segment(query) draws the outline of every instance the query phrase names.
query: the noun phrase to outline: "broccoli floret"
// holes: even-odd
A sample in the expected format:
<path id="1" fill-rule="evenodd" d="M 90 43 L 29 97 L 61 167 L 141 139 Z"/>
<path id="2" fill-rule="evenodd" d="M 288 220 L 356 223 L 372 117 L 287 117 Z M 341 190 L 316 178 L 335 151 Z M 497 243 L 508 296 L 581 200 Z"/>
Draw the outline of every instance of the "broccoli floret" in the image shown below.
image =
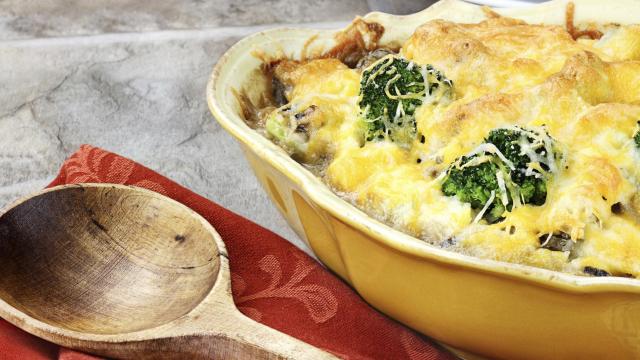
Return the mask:
<path id="1" fill-rule="evenodd" d="M 396 55 L 387 55 L 376 61 L 363 71 L 360 84 L 360 96 L 358 104 L 360 108 L 362 118 L 366 124 L 365 137 L 367 141 L 389 137 L 392 141 L 407 144 L 415 138 L 416 126 L 414 114 L 416 109 L 426 101 L 437 102 L 444 98 L 450 99 L 452 82 L 430 65 L 420 65 L 416 64 Z"/>
<path id="2" fill-rule="evenodd" d="M 480 147 L 470 155 L 461 157 L 449 166 L 442 184 L 442 192 L 448 196 L 457 196 L 459 200 L 470 204 L 473 209 L 482 209 L 480 214 L 487 222 L 492 223 L 503 219 L 505 211 L 510 211 L 516 206 L 527 204 L 539 206 L 545 204 L 547 192 L 547 183 L 551 173 L 556 171 L 556 159 L 559 153 L 555 149 L 554 141 L 546 132 L 518 127 L 493 129 Z"/>
<path id="3" fill-rule="evenodd" d="M 634 141 L 636 145 L 637 148 L 640 149 L 640 130 L 638 130 L 634 136 Z M 639 127 L 640 125 L 640 120 L 638 123 Z"/>
<path id="4" fill-rule="evenodd" d="M 525 177 L 520 186 L 520 193 L 522 202 L 526 204 L 530 204 L 538 206 L 543 205 L 546 201 L 547 192 L 546 183 L 545 179 L 539 178 Z"/>
<path id="5" fill-rule="evenodd" d="M 469 157 L 464 156 L 460 158 L 450 166 L 442 186 L 443 193 L 448 196 L 458 196 L 459 200 L 470 204 L 473 209 L 482 209 L 488 205 L 483 215 L 486 220 L 491 223 L 499 220 L 506 209 L 499 196 L 500 192 L 500 188 L 496 174 L 500 171 L 500 167 L 499 159 L 489 155 L 474 155 Z M 491 204 L 487 204 L 491 198 Z"/>
<path id="6" fill-rule="evenodd" d="M 555 159 L 558 153 L 554 148 L 552 139 L 544 130 L 540 132 L 515 126 L 508 128 L 499 128 L 491 131 L 485 141 L 494 144 L 497 148 L 513 165 L 514 169 L 510 174 L 511 180 L 520 187 L 521 202 L 536 205 L 542 205 L 546 200 L 546 183 L 545 174 L 549 172 L 551 167 L 555 167 Z"/>

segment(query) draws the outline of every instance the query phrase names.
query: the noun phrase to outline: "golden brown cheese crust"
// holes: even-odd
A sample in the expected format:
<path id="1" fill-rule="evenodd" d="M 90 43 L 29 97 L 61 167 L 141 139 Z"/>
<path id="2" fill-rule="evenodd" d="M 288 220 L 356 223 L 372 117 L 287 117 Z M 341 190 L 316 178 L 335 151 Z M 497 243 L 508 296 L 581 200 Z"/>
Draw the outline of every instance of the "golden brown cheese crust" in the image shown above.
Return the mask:
<path id="1" fill-rule="evenodd" d="M 529 25 L 519 20 L 504 18 L 492 18 L 477 24 L 459 24 L 441 20 L 432 21 L 420 26 L 403 47 L 404 55 L 418 63 L 429 63 L 442 70 L 451 78 L 456 79 L 456 90 L 461 97 L 467 96 L 476 97 L 483 94 L 497 92 L 516 92 L 524 87 L 539 84 L 551 74 L 559 71 L 568 57 L 583 50 L 583 46 L 575 41 L 565 30 L 558 26 Z"/>
<path id="2" fill-rule="evenodd" d="M 576 41 L 563 27 L 529 24 L 509 18 L 493 17 L 477 24 L 461 24 L 440 20 L 431 21 L 419 27 L 401 49 L 401 55 L 418 64 L 432 64 L 454 82 L 456 97 L 450 104 L 424 105 L 416 110 L 418 136 L 408 149 L 386 140 L 363 143 L 357 99 L 360 73 L 333 59 L 280 63 L 274 71 L 289 89 L 286 96 L 292 104 L 313 104 L 322 109 L 328 125 L 309 140 L 324 144 L 311 151 L 328 160 L 322 174 L 329 185 L 375 217 L 424 240 L 477 256 L 578 273 L 588 266 L 604 270 L 612 274 L 640 276 L 640 165 L 640 151 L 632 143 L 640 113 L 640 26 L 609 27 L 600 40 L 580 39 Z M 508 213 L 505 220 L 496 224 L 472 223 L 476 213 L 469 205 L 442 193 L 440 175 L 454 160 L 478 146 L 492 129 L 506 125 L 544 126 L 557 141 L 563 153 L 560 170 L 548 184 L 547 200 L 543 206 L 521 206 Z M 545 237 L 558 231 L 569 235 L 574 244 L 573 251 L 553 251 L 540 247 Z"/>

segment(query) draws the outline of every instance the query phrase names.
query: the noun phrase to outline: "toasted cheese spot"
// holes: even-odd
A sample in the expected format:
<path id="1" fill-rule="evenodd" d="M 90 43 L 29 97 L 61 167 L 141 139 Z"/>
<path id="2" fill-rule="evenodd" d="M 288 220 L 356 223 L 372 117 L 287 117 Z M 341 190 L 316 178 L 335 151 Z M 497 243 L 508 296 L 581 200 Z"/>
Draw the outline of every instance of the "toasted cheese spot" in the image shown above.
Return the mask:
<path id="1" fill-rule="evenodd" d="M 403 150 L 394 144 L 386 142 L 378 142 L 376 143 L 369 143 L 362 147 L 353 147 L 336 155 L 327 169 L 327 177 L 332 185 L 338 190 L 344 192 L 356 192 L 362 184 L 374 175 L 387 173 L 401 164 L 408 162 L 406 159 L 407 155 Z"/>
<path id="2" fill-rule="evenodd" d="M 590 224 L 600 224 L 608 219 L 611 214 L 610 207 L 620 195 L 623 180 L 619 171 L 607 159 L 587 156 L 581 156 L 567 165 L 573 170 L 567 172 L 552 185 L 548 194 L 547 202 L 540 210 L 537 221 L 533 220 L 540 233 L 551 233 L 559 231 L 569 234 L 572 240 L 577 241 L 584 239 L 586 227 Z"/>
<path id="3" fill-rule="evenodd" d="M 609 30 L 601 39 L 593 44 L 594 48 L 599 50 L 604 54 L 613 60 L 619 60 L 623 61 L 628 60 L 640 60 L 640 25 L 632 25 L 628 26 L 619 26 Z"/>
<path id="4" fill-rule="evenodd" d="M 614 275 L 623 276 L 634 275 L 640 273 L 640 264 L 637 259 L 640 255 L 640 232 L 638 232 L 638 227 L 637 222 L 621 217 L 612 217 L 607 223 L 602 226 L 591 225 L 587 229 L 586 236 L 579 249 L 579 253 L 580 257 L 574 260 L 572 264 L 574 268 L 579 269 L 589 266 L 604 270 Z"/>
<path id="5" fill-rule="evenodd" d="M 560 70 L 568 57 L 583 51 L 584 46 L 574 41 L 564 29 L 558 26 L 530 25 L 518 20 L 500 17 L 486 20 L 478 24 L 461 24 L 440 20 L 431 21 L 421 26 L 405 44 L 402 50 L 407 57 L 419 63 L 430 63 L 444 71 L 456 83 L 456 91 L 462 96 L 470 91 L 476 91 L 482 94 L 494 92 L 516 92 L 526 87 L 541 83 L 550 75 Z"/>
<path id="6" fill-rule="evenodd" d="M 540 248 L 538 238 L 533 232 L 518 228 L 512 235 L 506 229 L 508 228 L 491 226 L 489 227 L 480 228 L 476 231 L 471 232 L 459 245 L 461 251 L 468 254 L 479 257 L 502 261 L 519 263 L 536 266 L 549 268 L 553 270 L 564 270 L 568 259 L 568 253 L 552 251 Z M 499 243 L 494 239 L 500 239 Z"/>
<path id="7" fill-rule="evenodd" d="M 610 85 L 616 97 L 613 102 L 615 102 L 640 104 L 640 59 L 636 61 L 614 62 L 609 64 L 607 71 L 609 77 Z"/>
<path id="8" fill-rule="evenodd" d="M 307 96 L 314 93 L 347 97 L 357 96 L 359 89 L 359 74 L 349 68 L 337 59 L 319 59 L 301 63 L 294 61 L 286 60 L 282 61 L 275 65 L 274 70 L 274 74 L 283 84 L 289 88 L 286 95 L 289 100 L 302 96 Z"/>

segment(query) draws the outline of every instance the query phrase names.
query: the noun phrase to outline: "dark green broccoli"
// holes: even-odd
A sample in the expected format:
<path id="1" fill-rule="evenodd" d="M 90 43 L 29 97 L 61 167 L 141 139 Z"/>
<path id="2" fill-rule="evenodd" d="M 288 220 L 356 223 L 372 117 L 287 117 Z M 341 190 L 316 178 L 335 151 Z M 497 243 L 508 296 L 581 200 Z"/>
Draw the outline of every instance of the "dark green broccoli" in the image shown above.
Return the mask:
<path id="1" fill-rule="evenodd" d="M 492 223 L 498 221 L 506 209 L 500 198 L 501 190 L 496 174 L 501 171 L 501 167 L 500 160 L 494 156 L 482 154 L 459 158 L 448 170 L 447 176 L 442 185 L 442 190 L 445 195 L 450 196 L 458 196 L 459 200 L 470 204 L 473 209 L 482 209 L 486 207 L 483 216 L 488 222 Z"/>
<path id="2" fill-rule="evenodd" d="M 636 145 L 637 148 L 640 149 L 640 130 L 638 130 L 634 136 L 634 141 Z M 639 127 L 640 125 L 640 120 L 638 123 Z"/>
<path id="3" fill-rule="evenodd" d="M 558 155 L 552 138 L 544 131 L 539 131 L 517 127 L 507 127 L 492 130 L 483 143 L 470 155 L 461 157 L 449 166 L 442 185 L 442 192 L 448 196 L 457 196 L 461 201 L 469 203 L 473 209 L 481 209 L 479 216 L 491 223 L 501 220 L 505 211 L 511 211 L 513 207 L 528 204 L 540 206 L 545 203 L 547 192 L 546 184 L 551 174 L 556 171 L 556 162 Z"/>
<path id="4" fill-rule="evenodd" d="M 547 195 L 545 174 L 549 172 L 551 167 L 555 167 L 555 159 L 557 153 L 553 147 L 553 141 L 546 132 L 539 132 L 519 127 L 493 129 L 484 141 L 494 144 L 497 148 L 513 165 L 515 170 L 510 173 L 511 180 L 519 187 L 521 202 L 540 206 L 545 203 Z"/>
<path id="5" fill-rule="evenodd" d="M 366 125 L 366 132 L 365 137 L 367 141 L 389 137 L 392 141 L 407 144 L 416 137 L 415 109 L 426 101 L 435 102 L 451 95 L 452 82 L 445 78 L 443 74 L 429 65 L 418 65 L 399 56 L 391 54 L 383 57 L 372 64 L 363 71 L 360 84 L 360 96 L 358 104 L 360 108 L 362 117 Z"/>

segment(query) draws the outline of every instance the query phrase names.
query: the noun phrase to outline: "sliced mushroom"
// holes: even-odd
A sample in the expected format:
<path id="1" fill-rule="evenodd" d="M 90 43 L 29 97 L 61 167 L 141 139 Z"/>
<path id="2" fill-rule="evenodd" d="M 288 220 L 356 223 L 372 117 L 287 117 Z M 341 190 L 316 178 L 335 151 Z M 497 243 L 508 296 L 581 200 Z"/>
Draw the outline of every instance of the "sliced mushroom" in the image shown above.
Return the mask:
<path id="1" fill-rule="evenodd" d="M 584 273 L 592 276 L 599 277 L 603 277 L 610 276 L 612 275 L 608 272 L 604 270 L 589 266 L 586 266 L 583 270 Z"/>
<path id="2" fill-rule="evenodd" d="M 272 79 L 272 95 L 277 107 L 282 106 L 288 102 L 286 95 L 287 90 L 285 86 L 277 77 L 273 76 Z"/>
<path id="3" fill-rule="evenodd" d="M 311 115 L 317 108 L 317 106 L 313 105 L 312 105 L 303 111 L 299 113 L 295 114 L 295 118 L 298 122 L 299 123 L 308 123 L 309 119 L 309 115 Z"/>
<path id="4" fill-rule="evenodd" d="M 359 69 L 364 69 L 368 67 L 375 62 L 385 56 L 391 54 L 396 54 L 392 50 L 384 48 L 379 48 L 368 53 L 360 59 L 357 63 L 356 68 Z"/>
<path id="5" fill-rule="evenodd" d="M 544 234 L 539 237 L 542 249 L 543 248 L 554 251 L 570 251 L 574 248 L 575 243 L 571 238 L 569 234 L 559 231 L 561 232 L 555 232 L 551 234 Z"/>
<path id="6" fill-rule="evenodd" d="M 619 215 L 623 213 L 624 211 L 624 206 L 619 202 L 615 203 L 611 206 L 611 212 L 614 214 Z"/>
<path id="7" fill-rule="evenodd" d="M 306 143 L 309 139 L 310 135 L 309 133 L 311 122 L 312 116 L 318 107 L 314 105 L 311 105 L 303 111 L 296 113 L 295 114 L 293 110 L 290 105 L 280 110 L 280 112 L 285 119 L 288 119 L 288 126 L 290 130 L 292 135 L 296 134 L 295 135 L 299 142 Z"/>

